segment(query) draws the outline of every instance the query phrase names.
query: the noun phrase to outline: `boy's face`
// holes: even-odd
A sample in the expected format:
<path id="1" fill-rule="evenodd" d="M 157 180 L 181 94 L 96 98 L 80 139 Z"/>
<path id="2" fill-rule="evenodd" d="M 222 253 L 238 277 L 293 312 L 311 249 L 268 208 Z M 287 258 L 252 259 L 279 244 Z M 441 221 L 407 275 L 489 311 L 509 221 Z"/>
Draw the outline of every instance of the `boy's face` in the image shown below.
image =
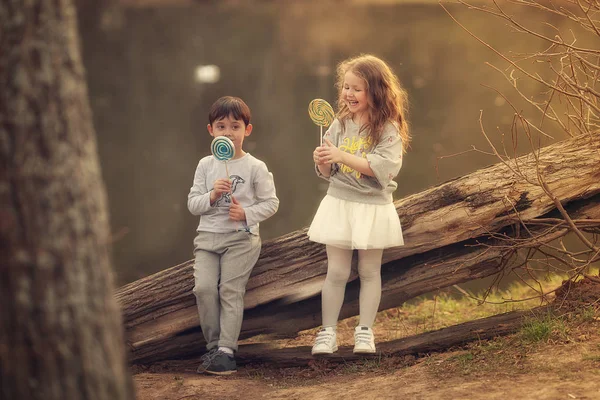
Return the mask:
<path id="1" fill-rule="evenodd" d="M 245 125 L 244 121 L 235 119 L 231 115 L 214 121 L 212 125 L 208 123 L 207 128 L 212 137 L 224 136 L 230 139 L 234 143 L 235 149 L 235 158 L 241 157 L 244 153 L 242 149 L 243 142 L 245 137 L 250 135 L 252 131 L 252 124 Z"/>

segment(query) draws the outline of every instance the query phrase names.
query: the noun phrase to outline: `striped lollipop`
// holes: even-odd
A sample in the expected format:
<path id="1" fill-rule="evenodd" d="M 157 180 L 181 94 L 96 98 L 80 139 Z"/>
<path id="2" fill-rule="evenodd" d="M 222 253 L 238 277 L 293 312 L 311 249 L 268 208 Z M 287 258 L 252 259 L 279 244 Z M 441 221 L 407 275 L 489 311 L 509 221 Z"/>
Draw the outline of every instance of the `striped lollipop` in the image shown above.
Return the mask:
<path id="1" fill-rule="evenodd" d="M 328 127 L 333 121 L 334 117 L 334 113 L 333 109 L 330 104 L 326 101 L 322 99 L 313 99 L 309 104 L 308 111 L 309 115 L 312 120 L 316 125 L 320 126 L 320 142 L 322 145 L 322 140 L 323 132 L 322 134 L 323 127 Z"/>
<path id="2" fill-rule="evenodd" d="M 224 136 L 220 136 L 214 138 L 211 144 L 211 151 L 213 155 L 217 160 L 226 162 L 232 159 L 235 153 L 234 143 L 228 138 Z"/>
<path id="3" fill-rule="evenodd" d="M 228 138 L 224 136 L 219 136 L 214 138 L 211 144 L 211 151 L 213 155 L 217 160 L 225 162 L 227 176 L 229 179 L 229 174 L 227 165 L 227 161 L 231 160 L 234 156 L 235 150 L 233 142 Z"/>

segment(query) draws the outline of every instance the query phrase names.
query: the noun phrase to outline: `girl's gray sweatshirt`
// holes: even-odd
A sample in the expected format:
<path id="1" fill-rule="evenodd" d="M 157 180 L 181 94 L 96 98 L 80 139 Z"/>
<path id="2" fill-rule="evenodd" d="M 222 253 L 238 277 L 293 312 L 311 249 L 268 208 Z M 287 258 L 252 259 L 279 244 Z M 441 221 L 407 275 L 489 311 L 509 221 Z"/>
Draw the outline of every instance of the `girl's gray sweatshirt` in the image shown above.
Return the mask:
<path id="1" fill-rule="evenodd" d="M 336 118 L 325 134 L 323 139 L 328 139 L 341 150 L 360 157 L 366 158 L 375 176 L 371 177 L 360 173 L 343 164 L 333 164 L 330 177 L 325 177 L 315 168 L 318 175 L 330 182 L 327 194 L 343 200 L 374 204 L 385 204 L 393 202 L 392 194 L 397 187 L 397 183 L 393 180 L 397 175 L 402 165 L 402 143 L 398 130 L 394 124 L 389 122 L 384 126 L 379 144 L 373 145 L 365 130 L 359 133 L 359 126 L 350 119 L 346 119 L 344 130 L 339 120 Z"/>

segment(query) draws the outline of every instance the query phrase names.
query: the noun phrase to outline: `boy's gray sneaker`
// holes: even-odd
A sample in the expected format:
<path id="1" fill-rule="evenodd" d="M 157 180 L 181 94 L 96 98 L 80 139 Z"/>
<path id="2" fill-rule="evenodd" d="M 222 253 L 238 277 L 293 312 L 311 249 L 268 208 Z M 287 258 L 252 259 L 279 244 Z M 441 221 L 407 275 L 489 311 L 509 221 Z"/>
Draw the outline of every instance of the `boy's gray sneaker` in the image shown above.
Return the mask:
<path id="1" fill-rule="evenodd" d="M 201 363 L 198 368 L 197 371 L 199 373 L 203 373 L 210 364 L 215 355 L 218 350 L 219 349 L 215 347 L 203 355 L 201 357 Z"/>
<path id="2" fill-rule="evenodd" d="M 207 358 L 206 362 L 208 365 L 204 368 L 202 372 L 217 375 L 228 375 L 237 372 L 237 367 L 235 359 L 233 356 L 222 351 L 217 350 L 214 354 Z"/>

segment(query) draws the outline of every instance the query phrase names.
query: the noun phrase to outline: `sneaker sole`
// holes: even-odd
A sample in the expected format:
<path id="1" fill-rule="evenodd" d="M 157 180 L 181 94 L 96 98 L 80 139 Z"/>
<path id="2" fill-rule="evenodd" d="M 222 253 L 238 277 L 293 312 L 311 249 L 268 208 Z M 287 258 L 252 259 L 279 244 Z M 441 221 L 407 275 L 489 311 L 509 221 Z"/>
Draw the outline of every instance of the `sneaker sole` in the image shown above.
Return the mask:
<path id="1" fill-rule="evenodd" d="M 238 370 L 224 371 L 214 371 L 204 370 L 203 373 L 207 373 L 207 374 L 223 376 L 230 375 L 238 372 L 236 371 Z"/>
<path id="2" fill-rule="evenodd" d="M 353 354 L 376 354 L 376 350 L 353 350 Z"/>
<path id="3" fill-rule="evenodd" d="M 316 352 L 311 351 L 311 355 L 321 355 L 332 354 L 336 352 L 337 352 L 338 348 L 337 346 L 333 348 L 332 351 L 314 351 Z"/>

